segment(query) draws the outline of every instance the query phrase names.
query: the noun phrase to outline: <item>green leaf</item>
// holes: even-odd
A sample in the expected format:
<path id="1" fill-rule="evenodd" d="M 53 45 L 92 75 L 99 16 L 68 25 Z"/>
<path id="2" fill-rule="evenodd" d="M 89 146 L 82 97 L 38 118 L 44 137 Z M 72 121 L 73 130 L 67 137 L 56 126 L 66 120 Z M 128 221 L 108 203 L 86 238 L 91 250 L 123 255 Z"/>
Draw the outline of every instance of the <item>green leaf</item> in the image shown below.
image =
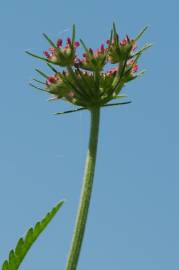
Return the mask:
<path id="1" fill-rule="evenodd" d="M 135 42 L 139 40 L 147 29 L 148 29 L 148 26 L 147 26 L 143 28 L 139 33 L 134 40 L 135 40 Z"/>
<path id="2" fill-rule="evenodd" d="M 10 251 L 9 255 L 9 259 L 4 262 L 2 266 L 2 270 L 15 270 L 19 269 L 19 267 L 27 253 L 33 244 L 39 236 L 44 230 L 56 214 L 63 204 L 65 202 L 61 201 L 39 222 L 37 222 L 34 228 L 30 228 L 26 234 L 24 238 L 20 238 L 17 244 L 15 249 Z"/>
<path id="3" fill-rule="evenodd" d="M 85 44 L 83 40 L 81 38 L 80 41 L 84 49 L 89 56 L 89 52 L 88 49 Z"/>
<path id="4" fill-rule="evenodd" d="M 44 33 L 43 34 L 43 35 L 45 38 L 50 44 L 53 48 L 57 48 L 57 47 L 53 41 Z"/>
<path id="5" fill-rule="evenodd" d="M 48 76 L 40 70 L 39 69 L 35 69 L 40 75 L 47 79 L 48 79 Z"/>
<path id="6" fill-rule="evenodd" d="M 120 99 L 127 98 L 127 95 L 114 95 L 114 97 L 112 98 L 116 99 Z"/>
<path id="7" fill-rule="evenodd" d="M 119 41 L 117 32 L 116 27 L 114 21 L 113 24 L 113 35 L 114 41 L 117 46 L 119 45 Z"/>
<path id="8" fill-rule="evenodd" d="M 78 84 L 77 86 L 70 81 L 65 74 L 63 75 L 59 73 L 60 78 L 64 81 L 63 82 L 71 86 L 72 88 L 76 93 L 79 97 L 83 99 L 83 98 L 87 98 L 86 97 L 83 92 L 79 89 L 78 88 Z"/>
<path id="9" fill-rule="evenodd" d="M 142 47 L 143 48 L 139 50 L 139 51 L 132 55 L 132 58 L 138 56 L 140 57 L 143 53 L 143 52 L 151 47 L 152 47 L 152 43 L 148 43 L 146 44 Z"/>
<path id="10" fill-rule="evenodd" d="M 58 72 L 51 64 L 47 63 L 48 67 L 54 72 L 57 73 Z"/>
<path id="11" fill-rule="evenodd" d="M 75 40 L 76 33 L 75 24 L 73 24 L 72 37 L 72 44 L 74 44 Z"/>
<path id="12" fill-rule="evenodd" d="M 78 108 L 80 109 L 71 110 L 60 112 L 55 113 L 55 115 L 61 115 L 70 113 L 77 112 L 83 110 L 87 110 L 84 108 Z"/>
<path id="13" fill-rule="evenodd" d="M 24 52 L 31 56 L 38 59 L 46 62 L 47 63 L 51 63 L 55 65 L 58 65 L 58 63 L 54 63 L 54 62 L 48 59 L 37 55 L 27 51 Z M 60 52 L 59 53 L 60 55 Z"/>
<path id="14" fill-rule="evenodd" d="M 32 80 L 40 84 L 45 85 L 47 84 L 43 82 L 34 78 Z"/>
<path id="15" fill-rule="evenodd" d="M 89 92 L 90 96 L 94 96 L 94 94 L 92 90 L 91 91 L 91 87 L 88 82 L 85 78 L 85 77 L 79 68 L 76 69 L 77 72 L 80 76 L 85 86 L 85 90 L 88 92 L 87 95 Z"/>
<path id="16" fill-rule="evenodd" d="M 115 23 L 113 21 L 113 31 L 115 37 L 117 34 Z"/>
<path id="17" fill-rule="evenodd" d="M 24 52 L 31 56 L 38 59 L 42 60 L 46 62 L 49 62 L 49 60 L 45 58 L 32 53 L 27 51 Z"/>
<path id="18" fill-rule="evenodd" d="M 113 37 L 113 30 L 111 30 L 110 35 L 110 45 L 111 45 Z"/>
<path id="19" fill-rule="evenodd" d="M 44 92 L 48 92 L 48 91 L 42 88 L 38 87 L 35 85 L 31 83 L 29 83 L 30 86 L 36 89 Z"/>
<path id="20" fill-rule="evenodd" d="M 132 103 L 131 101 L 125 101 L 127 102 L 114 103 L 106 104 L 101 107 L 117 106 L 120 105 L 124 105 Z"/>
<path id="21" fill-rule="evenodd" d="M 76 86 L 78 87 L 80 94 L 84 96 L 84 97 L 88 97 L 89 99 L 89 94 L 88 94 L 86 90 L 85 92 L 83 85 L 81 85 L 80 80 L 78 80 L 74 73 L 73 69 L 70 67 L 68 67 L 68 71 L 72 78 L 75 83 Z"/>
<path id="22" fill-rule="evenodd" d="M 9 268 L 9 264 L 7 260 L 3 263 L 2 270 L 8 270 Z"/>

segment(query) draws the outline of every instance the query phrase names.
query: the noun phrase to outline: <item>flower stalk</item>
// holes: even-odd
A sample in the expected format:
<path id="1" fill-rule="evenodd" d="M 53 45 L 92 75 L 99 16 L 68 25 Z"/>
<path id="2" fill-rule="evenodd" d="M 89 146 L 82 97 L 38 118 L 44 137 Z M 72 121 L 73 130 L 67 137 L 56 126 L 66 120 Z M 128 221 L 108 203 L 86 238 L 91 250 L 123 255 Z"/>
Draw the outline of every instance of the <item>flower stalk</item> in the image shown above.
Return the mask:
<path id="1" fill-rule="evenodd" d="M 82 39 L 76 41 L 76 35 L 75 25 L 73 25 L 72 36 L 67 38 L 64 46 L 62 39 L 58 39 L 55 43 L 45 34 L 44 35 L 51 47 L 44 52 L 44 57 L 32 53 L 27 51 L 28 54 L 40 60 L 44 61 L 53 73 L 49 76 L 39 69 L 35 69 L 44 80 L 32 79 L 41 86 L 40 87 L 31 83 L 32 87 L 46 92 L 52 96 L 51 100 L 62 100 L 76 107 L 75 109 L 56 113 L 58 115 L 67 114 L 84 110 L 88 110 L 91 115 L 91 124 L 89 142 L 83 183 L 77 216 L 69 254 L 66 265 L 66 270 L 76 270 L 83 241 L 90 203 L 92 191 L 94 174 L 96 161 L 100 116 L 100 108 L 128 104 L 132 101 L 126 101 L 111 103 L 111 101 L 124 99 L 127 95 L 121 95 L 121 91 L 127 83 L 143 75 L 144 71 L 138 72 L 139 67 L 138 62 L 145 50 L 151 47 L 151 44 L 146 43 L 141 49 L 136 51 L 137 47 L 137 42 L 148 28 L 146 27 L 134 38 L 130 38 L 128 35 L 122 40 L 117 32 L 114 23 L 108 40 L 95 50 L 87 46 Z M 82 55 L 77 52 L 79 45 L 83 48 L 84 52 Z"/>
<path id="2" fill-rule="evenodd" d="M 87 221 L 88 214 L 90 202 L 92 191 L 93 183 L 95 168 L 97 151 L 98 139 L 99 130 L 100 116 L 100 108 L 96 107 L 98 108 L 93 108 L 90 110 L 91 118 L 91 122 L 89 142 L 88 150 L 86 159 L 86 163 L 84 176 L 83 183 L 80 200 L 75 227 L 72 240 L 71 246 L 66 266 L 66 270 L 76 270 L 81 249 L 84 236 L 85 229 Z"/>

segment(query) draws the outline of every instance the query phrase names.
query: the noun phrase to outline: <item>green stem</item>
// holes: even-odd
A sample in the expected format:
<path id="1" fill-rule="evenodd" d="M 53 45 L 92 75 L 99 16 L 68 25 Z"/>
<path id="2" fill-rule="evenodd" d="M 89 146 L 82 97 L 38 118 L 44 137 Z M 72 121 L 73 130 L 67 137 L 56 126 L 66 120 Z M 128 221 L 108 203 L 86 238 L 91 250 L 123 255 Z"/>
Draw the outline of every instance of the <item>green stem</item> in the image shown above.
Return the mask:
<path id="1" fill-rule="evenodd" d="M 86 161 L 85 171 L 79 206 L 76 221 L 75 227 L 74 231 L 70 250 L 69 255 L 66 266 L 66 270 L 76 270 L 77 266 L 84 235 L 86 225 L 92 190 L 94 174 L 96 161 L 96 157 L 98 140 L 99 127 L 100 117 L 100 108 L 94 108 L 90 110 L 91 114 L 91 123 L 89 143 Z"/>

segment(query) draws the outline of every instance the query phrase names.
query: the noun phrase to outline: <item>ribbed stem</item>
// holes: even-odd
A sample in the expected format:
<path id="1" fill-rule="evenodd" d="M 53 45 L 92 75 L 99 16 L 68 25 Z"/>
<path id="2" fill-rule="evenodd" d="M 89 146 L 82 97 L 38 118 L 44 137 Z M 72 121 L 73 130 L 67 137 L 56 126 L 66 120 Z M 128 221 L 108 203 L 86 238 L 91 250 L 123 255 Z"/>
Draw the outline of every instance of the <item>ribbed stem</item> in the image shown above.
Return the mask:
<path id="1" fill-rule="evenodd" d="M 76 222 L 74 231 L 70 250 L 69 255 L 66 266 L 66 270 L 76 270 L 77 266 L 84 235 L 86 225 L 91 196 L 93 183 L 94 174 L 96 161 L 97 148 L 98 140 L 99 127 L 100 117 L 100 108 L 94 108 L 90 110 L 91 114 L 91 124 L 89 142 L 88 150 L 86 159 L 86 163 L 83 183 L 80 200 L 79 206 L 77 214 Z"/>

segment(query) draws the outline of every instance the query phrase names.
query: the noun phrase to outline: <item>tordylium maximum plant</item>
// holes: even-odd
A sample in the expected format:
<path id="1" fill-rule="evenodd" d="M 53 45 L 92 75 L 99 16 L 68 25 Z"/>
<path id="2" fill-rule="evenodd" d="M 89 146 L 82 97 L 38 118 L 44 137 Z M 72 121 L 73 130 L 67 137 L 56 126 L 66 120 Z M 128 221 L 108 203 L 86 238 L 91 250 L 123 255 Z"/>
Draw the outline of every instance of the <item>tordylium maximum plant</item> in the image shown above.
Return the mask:
<path id="1" fill-rule="evenodd" d="M 67 39 L 64 45 L 62 39 L 58 39 L 55 43 L 45 34 L 43 35 L 50 44 L 50 48 L 44 52 L 44 57 L 36 55 L 30 52 L 26 53 L 45 62 L 51 70 L 52 74 L 48 75 L 38 69 L 35 70 L 42 76 L 43 80 L 34 79 L 35 82 L 41 85 L 41 87 L 31 84 L 33 87 L 51 94 L 53 100 L 63 100 L 78 107 L 75 109 L 57 113 L 58 114 L 63 114 L 76 112 L 82 110 L 88 110 L 91 115 L 91 123 L 85 171 L 80 200 L 74 231 L 65 270 L 76 270 L 83 240 L 86 225 L 92 190 L 95 167 L 96 160 L 100 119 L 100 111 L 102 107 L 128 104 L 130 101 L 111 103 L 109 102 L 113 100 L 121 100 L 127 96 L 121 94 L 122 89 L 129 81 L 133 80 L 143 74 L 143 71 L 138 72 L 138 61 L 145 50 L 149 48 L 152 44 L 145 44 L 142 49 L 137 50 L 137 42 L 146 30 L 146 26 L 135 38 L 131 38 L 127 35 L 124 39 L 120 38 L 116 30 L 115 24 L 113 24 L 109 39 L 96 50 L 87 47 L 83 40 L 76 41 L 75 36 L 75 26 L 73 25 L 72 37 Z M 63 204 L 63 201 L 56 205 L 46 217 L 27 232 L 25 237 L 20 238 L 15 249 L 10 251 L 8 260 L 3 263 L 2 270 L 17 270 L 29 249 Z M 81 46 L 84 51 L 82 55 L 77 55 L 77 49 Z M 110 66 L 110 69 L 106 69 L 106 65 Z"/>

